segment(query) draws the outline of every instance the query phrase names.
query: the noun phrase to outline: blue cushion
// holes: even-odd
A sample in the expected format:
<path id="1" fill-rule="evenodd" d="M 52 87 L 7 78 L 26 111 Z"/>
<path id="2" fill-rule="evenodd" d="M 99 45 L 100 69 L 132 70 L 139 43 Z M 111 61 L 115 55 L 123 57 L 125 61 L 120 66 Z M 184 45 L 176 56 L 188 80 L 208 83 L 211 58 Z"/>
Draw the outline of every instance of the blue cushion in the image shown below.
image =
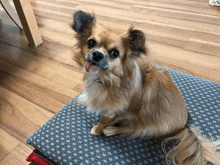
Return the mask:
<path id="1" fill-rule="evenodd" d="M 129 165 L 140 164 L 155 164 L 165 165 L 165 158 L 160 146 L 162 141 L 157 139 L 152 140 L 140 139 L 138 138 L 134 139 L 127 137 L 123 137 L 119 135 L 108 137 L 103 135 L 99 136 L 90 135 L 91 128 L 98 123 L 100 116 L 94 113 L 88 112 L 86 111 L 86 107 L 77 103 L 77 97 L 76 97 L 62 109 L 27 140 L 27 143 L 33 146 L 41 154 L 55 164 L 66 164 L 70 165 L 77 164 L 90 165 L 95 164 L 99 165 L 100 164 Z M 183 95 L 189 111 L 189 121 L 201 129 L 201 133 L 207 136 L 211 136 L 215 139 L 220 138 L 220 84 L 203 79 L 173 70 L 158 66 L 156 66 L 162 69 L 171 71 L 169 72 L 173 80 Z M 168 147 L 173 147 L 170 143 Z"/>

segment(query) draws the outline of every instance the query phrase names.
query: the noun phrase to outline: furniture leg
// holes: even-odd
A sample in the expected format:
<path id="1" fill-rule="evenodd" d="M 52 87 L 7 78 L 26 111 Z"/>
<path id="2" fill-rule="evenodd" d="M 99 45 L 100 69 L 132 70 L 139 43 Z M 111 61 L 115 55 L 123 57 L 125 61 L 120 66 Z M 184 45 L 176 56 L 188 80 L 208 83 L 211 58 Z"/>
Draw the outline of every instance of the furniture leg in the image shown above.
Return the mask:
<path id="1" fill-rule="evenodd" d="M 22 25 L 18 16 L 14 11 L 10 4 L 9 5 L 9 1 L 7 0 L 0 0 L 0 4 L 2 5 L 6 12 L 9 16 L 20 29 L 23 29 Z"/>
<path id="2" fill-rule="evenodd" d="M 38 28 L 38 27 L 33 11 L 29 0 L 13 0 L 14 3 L 17 11 L 24 30 L 30 45 L 36 47 L 43 43 L 40 32 Z"/>

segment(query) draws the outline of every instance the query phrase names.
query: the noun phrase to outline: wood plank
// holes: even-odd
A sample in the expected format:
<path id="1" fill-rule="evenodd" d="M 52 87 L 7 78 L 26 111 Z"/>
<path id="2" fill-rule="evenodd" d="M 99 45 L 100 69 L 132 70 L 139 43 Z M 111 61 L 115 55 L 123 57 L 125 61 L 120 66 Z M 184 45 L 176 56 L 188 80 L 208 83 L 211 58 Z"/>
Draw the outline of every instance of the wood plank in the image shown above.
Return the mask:
<path id="1" fill-rule="evenodd" d="M 72 19 L 72 15 L 71 13 L 59 12 L 59 10 L 53 10 L 49 8 L 48 8 L 45 10 L 41 9 L 43 10 L 40 10 L 36 7 L 34 6 L 32 7 L 35 15 L 40 16 L 38 15 L 44 16 L 44 17 L 58 20 L 66 22 L 70 22 L 72 20 L 71 17 Z M 77 7 L 74 7 L 73 12 L 77 10 Z"/>
<path id="2" fill-rule="evenodd" d="M 63 5 L 61 4 L 63 3 L 52 3 L 44 1 L 31 1 L 32 8 L 37 9 L 35 8 L 39 8 L 43 10 L 45 9 L 47 10 L 49 6 L 49 9 L 54 11 L 55 12 L 61 12 L 66 14 L 68 13 L 72 15 L 73 14 L 72 9 L 77 6 L 79 6 L 75 3 L 71 3 L 73 4 L 71 6 Z"/>
<path id="3" fill-rule="evenodd" d="M 20 143 L 20 141 L 5 131 L 0 127 L 0 163 L 1 165 L 1 160 L 5 158 L 7 155 L 8 154 Z"/>
<path id="4" fill-rule="evenodd" d="M 71 89 L 82 80 L 82 74 L 79 73 L 64 67 L 43 56 L 40 56 L 21 49 L 4 43 L 0 43 L 0 47 L 4 47 L 0 53 L 0 59 L 6 61 L 6 62 L 15 64 L 17 66 L 30 72 L 45 78 L 49 80 L 57 82 L 57 83 L 65 85 L 67 87 L 71 88 Z"/>
<path id="5" fill-rule="evenodd" d="M 46 79 L 22 69 L 15 66 L 6 62 L 0 60 L 0 64 L 1 68 L 0 67 L 1 73 L 1 77 L 6 76 L 4 73 L 7 72 L 16 77 L 18 77 L 24 81 L 28 82 L 32 87 L 38 91 L 43 92 L 45 95 L 57 100 L 60 102 L 65 104 L 67 102 L 78 95 L 78 92 L 76 92 L 64 86 L 54 82 Z M 1 80 L 4 81 L 8 81 L 3 79 Z"/>
<path id="6" fill-rule="evenodd" d="M 195 1 L 190 1 L 184 2 L 186 1 L 176 0 L 174 1 L 170 0 L 165 2 L 160 0 L 155 1 L 148 1 L 143 0 L 139 1 L 132 1 L 134 5 L 140 5 L 158 7 L 166 9 L 171 9 L 179 11 L 193 12 L 198 13 L 205 13 L 208 15 L 220 15 L 220 13 L 217 11 L 219 10 L 214 10 L 208 5 L 208 1 L 207 3 L 202 3 Z M 127 3 L 127 0 L 119 0 L 117 1 L 123 2 Z"/>
<path id="7" fill-rule="evenodd" d="M 167 24 L 180 27 L 186 28 L 199 31 L 208 32 L 220 33 L 219 25 L 217 24 L 213 24 L 200 22 L 188 20 L 174 18 L 164 17 L 164 16 L 150 15 L 152 16 L 147 19 L 151 21 L 153 20 L 160 23 Z M 219 20 L 215 20 L 220 23 L 220 17 Z"/>
<path id="8" fill-rule="evenodd" d="M 185 49 L 190 50 L 197 52 L 208 54 L 209 54 L 220 57 L 220 43 L 217 43 L 205 41 L 191 38 L 190 39 Z"/>
<path id="9" fill-rule="evenodd" d="M 28 145 L 21 142 L 20 141 L 19 145 L 16 146 L 10 154 L 3 159 L 0 163 L 0 165 L 27 165 L 31 163 L 27 162 L 26 163 L 26 158 L 32 153 L 33 149 L 32 147 L 28 146 Z"/>
<path id="10" fill-rule="evenodd" d="M 58 95 L 60 94 L 43 88 L 39 85 L 37 84 L 33 84 L 22 79 L 18 77 L 12 75 L 7 72 L 0 70 L 1 74 L 8 78 L 3 78 L 3 79 L 0 83 L 5 88 L 13 92 L 32 103 L 33 103 L 55 114 L 57 112 L 62 108 L 63 108 L 65 104 L 72 100 L 72 98 L 67 98 L 69 99 L 65 101 L 65 103 L 62 103 L 58 100 L 64 95 Z"/>
<path id="11" fill-rule="evenodd" d="M 220 65 L 219 67 L 220 61 L 220 57 L 218 56 L 209 55 L 188 51 L 180 48 L 174 47 L 167 45 L 150 42 L 149 44 L 150 50 L 152 50 L 154 55 L 152 58 L 156 64 L 160 64 L 160 65 L 179 70 L 180 71 L 206 79 L 208 79 L 216 82 L 220 82 Z"/>
<path id="12" fill-rule="evenodd" d="M 14 136 L 21 141 L 25 140 L 33 134 L 36 130 L 50 119 L 54 114 L 53 114 L 42 108 L 15 94 L 4 88 L 0 86 L 0 95 L 1 101 L 0 99 L 1 119 L 1 128 L 8 132 Z"/>
<path id="13" fill-rule="evenodd" d="M 196 22 L 201 22 L 211 24 L 220 24 L 220 19 L 218 16 L 212 15 L 208 15 L 203 13 L 199 13 L 175 10 L 171 9 L 167 9 L 156 7 L 149 6 L 137 5 L 133 5 L 132 10 L 139 12 L 145 13 L 149 13 L 147 12 L 151 11 L 151 14 L 159 16 L 171 18 L 175 18 L 181 20 L 188 20 Z"/>

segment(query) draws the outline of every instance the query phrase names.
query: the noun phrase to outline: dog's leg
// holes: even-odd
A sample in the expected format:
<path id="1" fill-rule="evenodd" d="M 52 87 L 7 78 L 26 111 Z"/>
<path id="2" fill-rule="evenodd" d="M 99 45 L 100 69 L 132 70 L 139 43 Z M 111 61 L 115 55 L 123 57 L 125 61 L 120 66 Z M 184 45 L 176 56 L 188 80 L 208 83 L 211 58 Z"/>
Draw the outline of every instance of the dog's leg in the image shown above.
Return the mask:
<path id="1" fill-rule="evenodd" d="M 103 130 L 103 134 L 106 136 L 111 136 L 119 134 L 124 134 L 128 133 L 128 135 L 130 131 L 128 127 L 120 126 L 122 127 L 110 126 L 108 127 L 107 127 Z"/>
<path id="2" fill-rule="evenodd" d="M 123 125 L 118 127 L 113 125 L 111 125 L 107 127 L 103 130 L 103 134 L 107 136 L 112 136 L 118 134 L 123 134 L 136 137 L 144 137 L 149 138 L 158 137 L 172 133 L 164 129 L 157 129 L 159 128 L 155 125 L 145 126 L 147 125 L 137 125 L 131 124 L 127 122 Z"/>
<path id="3" fill-rule="evenodd" d="M 103 131 L 103 134 L 107 136 L 112 136 L 118 134 L 124 133 L 124 130 L 122 128 L 113 126 L 108 126 L 110 127 L 106 127 Z"/>
<path id="4" fill-rule="evenodd" d="M 104 129 L 109 126 L 113 123 L 115 122 L 118 117 L 119 116 L 115 116 L 111 118 L 103 116 L 102 116 L 98 124 L 91 129 L 91 134 L 95 135 L 99 135 L 102 134 L 103 130 Z"/>
<path id="5" fill-rule="evenodd" d="M 86 102 L 88 99 L 87 95 L 84 93 L 83 93 L 80 95 L 79 96 L 77 99 L 77 101 L 79 104 L 86 105 Z"/>

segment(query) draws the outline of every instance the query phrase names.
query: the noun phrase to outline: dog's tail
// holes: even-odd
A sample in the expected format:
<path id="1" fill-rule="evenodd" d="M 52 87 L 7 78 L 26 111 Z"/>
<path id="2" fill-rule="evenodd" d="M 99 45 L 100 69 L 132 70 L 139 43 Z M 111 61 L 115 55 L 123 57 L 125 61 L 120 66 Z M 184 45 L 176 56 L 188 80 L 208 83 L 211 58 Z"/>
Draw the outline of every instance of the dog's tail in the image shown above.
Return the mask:
<path id="1" fill-rule="evenodd" d="M 219 151 L 218 146 L 220 145 L 220 141 L 213 142 L 211 141 L 213 140 L 202 137 L 199 130 L 197 128 L 193 127 L 185 127 L 183 130 L 176 135 L 172 137 L 167 138 L 163 141 L 162 146 L 163 151 L 166 153 L 166 160 L 167 164 L 171 164 L 172 163 L 175 165 L 204 165 L 208 162 L 210 162 L 214 164 L 215 165 L 220 165 L 220 158 L 218 154 L 216 153 Z M 171 140 L 176 140 L 178 145 L 172 149 L 168 152 L 167 153 L 165 147 L 167 142 Z"/>

